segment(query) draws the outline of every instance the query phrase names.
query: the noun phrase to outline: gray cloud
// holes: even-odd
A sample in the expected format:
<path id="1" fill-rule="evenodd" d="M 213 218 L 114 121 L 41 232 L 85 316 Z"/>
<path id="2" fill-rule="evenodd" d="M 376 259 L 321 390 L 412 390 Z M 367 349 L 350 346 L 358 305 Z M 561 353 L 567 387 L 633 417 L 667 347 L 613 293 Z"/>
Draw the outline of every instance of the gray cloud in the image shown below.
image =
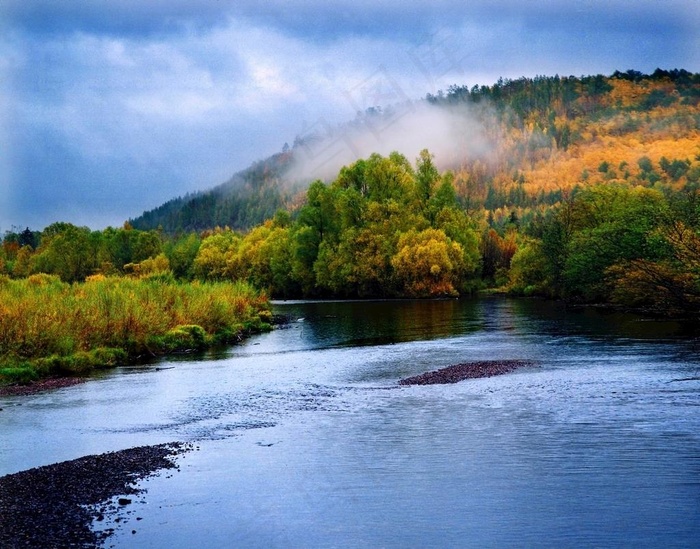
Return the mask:
<path id="1" fill-rule="evenodd" d="M 500 76 L 513 78 L 541 74 L 585 74 L 630 69 L 653 71 L 656 67 L 700 70 L 697 1 L 547 0 L 536 4 L 510 0 L 485 0 L 406 3 L 362 0 L 329 3 L 317 1 L 223 2 L 214 0 L 100 1 L 6 0 L 0 10 L 0 147 L 0 176 L 4 180 L 0 205 L 0 231 L 13 224 L 40 227 L 58 219 L 98 227 L 115 224 L 178 195 L 217 184 L 252 161 L 273 153 L 313 126 L 351 121 L 359 110 L 418 98 L 453 84 L 493 83 Z"/>
<path id="2" fill-rule="evenodd" d="M 4 0 L 4 15 L 12 25 L 34 32 L 71 32 L 75 30 L 125 35 L 170 32 L 180 32 L 185 28 L 200 30 L 223 25 L 231 18 L 240 18 L 288 33 L 325 42 L 349 35 L 365 35 L 418 40 L 426 29 L 472 23 L 490 25 L 496 20 L 509 20 L 536 31 L 556 27 L 568 30 L 585 27 L 604 32 L 610 29 L 636 34 L 654 32 L 664 29 L 669 33 L 692 29 L 693 19 L 697 22 L 698 8 L 696 0 L 640 0 L 636 2 L 625 0 L 541 0 L 536 3 L 519 0 L 439 0 L 428 2 L 414 2 L 409 5 L 397 0 L 379 2 L 367 0 L 328 2 L 317 0 L 269 0 L 262 6 L 258 0 L 152 0 L 145 2 L 138 0 L 69 0 L 58 2 L 51 0 Z"/>

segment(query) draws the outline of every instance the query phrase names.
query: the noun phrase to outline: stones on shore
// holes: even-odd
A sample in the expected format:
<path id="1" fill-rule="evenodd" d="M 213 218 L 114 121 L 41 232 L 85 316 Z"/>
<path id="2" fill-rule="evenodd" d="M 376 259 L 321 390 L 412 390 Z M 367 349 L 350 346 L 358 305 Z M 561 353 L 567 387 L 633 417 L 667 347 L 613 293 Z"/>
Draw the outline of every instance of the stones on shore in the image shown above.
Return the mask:
<path id="1" fill-rule="evenodd" d="M 163 469 L 176 469 L 175 457 L 191 449 L 189 444 L 176 442 L 167 444 L 139 447 L 97 455 L 87 456 L 73 460 L 36 468 L 0 477 L 0 547 L 40 547 L 44 548 L 75 547 L 100 547 L 113 530 L 97 532 L 90 528 L 94 520 L 103 520 L 105 513 L 110 510 L 106 504 L 110 499 L 121 496 L 118 500 L 119 505 L 128 505 L 133 500 L 122 496 L 138 494 L 139 490 L 134 485 L 137 481 Z"/>
<path id="2" fill-rule="evenodd" d="M 534 365 L 533 361 L 523 360 L 492 360 L 490 361 L 480 361 L 456 364 L 442 369 L 428 372 L 415 376 L 403 379 L 399 381 L 399 385 L 417 385 L 446 384 L 455 383 L 467 379 L 490 377 L 509 373 L 521 367 Z"/>
<path id="3" fill-rule="evenodd" d="M 25 384 L 20 384 L 4 385 L 0 386 L 0 396 L 27 396 L 61 388 L 68 387 L 86 382 L 90 378 L 82 377 L 59 377 L 57 378 L 49 378 Z"/>

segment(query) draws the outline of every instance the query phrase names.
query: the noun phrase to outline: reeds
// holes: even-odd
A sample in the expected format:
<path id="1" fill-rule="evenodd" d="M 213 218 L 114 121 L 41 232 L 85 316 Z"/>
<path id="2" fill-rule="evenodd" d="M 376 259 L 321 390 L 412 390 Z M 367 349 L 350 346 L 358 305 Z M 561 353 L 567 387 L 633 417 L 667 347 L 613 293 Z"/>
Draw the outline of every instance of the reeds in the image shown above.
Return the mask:
<path id="1" fill-rule="evenodd" d="M 48 375 L 85 373 L 95 368 L 109 367 L 145 355 L 156 355 L 191 349 L 202 349 L 214 344 L 237 340 L 247 331 L 267 329 L 270 318 L 267 298 L 244 282 L 195 283 L 178 283 L 169 274 L 140 279 L 96 276 L 80 284 L 66 284 L 55 276 L 41 274 L 18 280 L 0 278 L 0 382 L 26 381 Z"/>

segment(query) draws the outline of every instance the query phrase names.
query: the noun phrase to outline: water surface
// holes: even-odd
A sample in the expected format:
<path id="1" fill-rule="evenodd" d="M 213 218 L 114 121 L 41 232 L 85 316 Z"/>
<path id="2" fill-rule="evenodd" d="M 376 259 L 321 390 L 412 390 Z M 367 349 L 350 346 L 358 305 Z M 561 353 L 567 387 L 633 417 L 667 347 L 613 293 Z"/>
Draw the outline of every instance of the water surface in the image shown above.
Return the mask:
<path id="1" fill-rule="evenodd" d="M 129 511 L 108 545 L 122 547 L 471 547 L 697 547 L 700 536 L 700 370 L 697 335 L 692 324 L 650 321 L 638 317 L 585 310 L 567 311 L 557 304 L 496 298 L 470 301 L 279 303 L 274 308 L 291 319 L 287 327 L 255 337 L 224 352 L 204 357 L 185 356 L 144 367 L 119 369 L 89 383 L 41 395 L 0 399 L 0 474 L 105 451 L 174 440 L 195 441 L 200 449 L 181 458 L 179 473 L 157 476 L 141 483 L 148 491 Z M 527 359 L 538 364 L 507 375 L 449 385 L 396 387 L 397 380 L 466 360 Z"/>

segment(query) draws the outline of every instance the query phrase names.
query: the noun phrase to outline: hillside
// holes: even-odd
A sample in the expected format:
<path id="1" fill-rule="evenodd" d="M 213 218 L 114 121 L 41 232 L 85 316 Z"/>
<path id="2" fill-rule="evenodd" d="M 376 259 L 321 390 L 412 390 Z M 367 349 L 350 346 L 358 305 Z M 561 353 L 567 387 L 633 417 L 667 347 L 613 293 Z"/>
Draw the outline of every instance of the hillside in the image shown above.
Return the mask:
<path id="1" fill-rule="evenodd" d="M 634 72 L 582 78 L 539 77 L 470 88 L 456 86 L 414 104 L 371 110 L 346 125 L 296 139 L 292 147 L 250 167 L 215 189 L 172 201 L 118 229 L 99 231 L 58 222 L 39 232 L 6 233 L 0 251 L 0 280 L 50 274 L 70 283 L 103 277 L 116 277 L 245 282 L 276 297 L 351 298 L 460 296 L 487 288 L 523 295 L 542 295 L 580 303 L 612 304 L 667 315 L 700 316 L 700 76 L 684 71 L 657 71 L 650 76 Z M 415 146 L 425 139 L 430 146 L 411 155 L 385 149 L 394 145 Z"/>
<path id="2" fill-rule="evenodd" d="M 325 170 L 304 164 L 313 151 L 332 150 L 334 144 L 351 143 L 346 149 L 361 149 L 362 131 L 381 129 L 407 121 L 418 151 L 425 147 L 434 153 L 440 170 L 453 170 L 458 201 L 468 210 L 488 209 L 498 221 L 516 210 L 521 217 L 534 207 L 554 204 L 573 188 L 605 182 L 627 181 L 651 186 L 676 188 L 700 182 L 700 75 L 681 70 L 657 70 L 649 76 L 632 70 L 607 76 L 522 78 L 514 80 L 500 80 L 492 86 L 455 86 L 410 105 L 371 109 L 351 122 L 320 134 L 297 137 L 291 148 L 256 163 L 211 190 L 176 198 L 130 221 L 131 226 L 144 230 L 161 228 L 167 233 L 200 231 L 220 226 L 246 230 L 273 216 L 278 209 L 296 210 L 303 199 L 303 191 L 312 179 L 332 179 L 342 165 L 358 159 L 343 157 L 344 162 L 324 165 Z M 387 133 L 384 145 L 403 153 L 411 159 L 411 153 L 401 149 L 404 142 Z M 440 131 L 446 138 L 434 144 Z"/>
<path id="3" fill-rule="evenodd" d="M 294 193 L 293 188 L 286 189 L 282 180 L 292 160 L 291 153 L 281 153 L 259 162 L 236 174 L 228 181 L 210 190 L 175 198 L 152 210 L 146 212 L 129 222 L 135 229 L 148 230 L 160 227 L 167 233 L 199 231 L 218 226 L 227 226 L 239 229 L 249 228 L 274 215 L 277 210 L 288 206 Z"/>

